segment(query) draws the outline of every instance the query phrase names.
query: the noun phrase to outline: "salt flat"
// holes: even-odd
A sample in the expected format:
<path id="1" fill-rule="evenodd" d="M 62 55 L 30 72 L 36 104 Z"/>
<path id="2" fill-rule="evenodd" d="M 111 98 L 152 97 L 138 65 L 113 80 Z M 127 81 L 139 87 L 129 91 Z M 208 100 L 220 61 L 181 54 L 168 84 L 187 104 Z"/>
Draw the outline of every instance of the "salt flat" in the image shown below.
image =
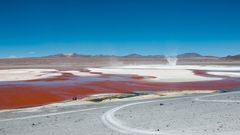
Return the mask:
<path id="1" fill-rule="evenodd" d="M 240 104 L 238 88 L 232 88 L 236 92 L 218 93 L 209 93 L 210 91 L 199 92 L 198 90 L 191 91 L 181 94 L 175 91 L 167 96 L 148 95 L 144 96 L 129 98 L 112 100 L 108 100 L 104 102 L 96 103 L 82 101 L 62 102 L 39 107 L 8 110 L 0 112 L 0 134 L 7 135 L 40 135 L 45 134 L 50 135 L 63 135 L 67 134 L 76 135 L 82 134 L 97 135 L 103 135 L 107 134 L 118 135 L 122 135 L 126 134 L 133 135 L 146 135 L 150 134 L 157 135 L 157 134 L 164 135 L 240 135 L 239 103 Z M 122 66 L 95 68 L 88 68 L 90 72 L 83 72 L 75 70 L 37 69 L 25 69 L 1 70 L 0 74 L 4 75 L 1 81 L 33 80 L 35 79 L 56 77 L 68 73 L 78 76 L 94 77 L 95 76 L 102 76 L 102 74 L 125 75 L 136 75 L 146 77 L 141 81 L 174 83 L 175 82 L 189 82 L 223 80 L 225 76 L 232 77 L 239 77 L 240 67 L 234 66 L 186 66 L 141 65 L 137 66 L 133 66 Z M 206 71 L 207 75 L 195 74 L 192 70 L 202 70 Z M 116 93 L 107 94 L 107 93 L 92 95 L 94 96 L 102 96 L 111 95 Z M 92 72 L 99 72 L 97 74 Z"/>
<path id="2" fill-rule="evenodd" d="M 97 76 L 100 74 L 90 73 L 93 72 L 99 72 L 103 74 L 107 74 L 128 75 L 135 75 L 147 77 L 146 78 L 147 81 L 170 82 L 183 82 L 198 81 L 202 81 L 219 80 L 223 77 L 211 77 L 211 78 L 204 76 L 195 75 L 191 70 L 208 70 L 210 75 L 227 76 L 236 77 L 240 76 L 236 71 L 240 71 L 240 67 L 236 66 L 202 66 L 184 65 L 178 66 L 156 65 L 137 65 L 139 66 L 133 65 L 134 66 L 117 66 L 113 67 L 91 68 L 87 68 L 92 72 L 83 72 L 75 70 L 68 70 L 62 71 L 54 69 L 16 69 L 0 70 L 0 77 L 1 75 L 0 81 L 14 81 L 33 80 L 60 76 L 64 73 L 68 73 L 72 74 L 76 76 Z M 222 71 L 228 71 L 226 72 L 220 72 Z"/>
<path id="3" fill-rule="evenodd" d="M 20 81 L 33 80 L 49 78 L 61 76 L 64 73 L 68 73 L 72 74 L 76 76 L 97 76 L 97 74 L 93 74 L 86 72 L 84 72 L 73 70 L 60 71 L 55 69 L 8 69 L 6 70 L 0 70 L 0 77 L 1 75 L 0 81 Z"/>
<path id="4" fill-rule="evenodd" d="M 68 73 L 72 74 L 76 76 L 98 76 L 98 74 L 93 74 L 88 72 L 84 72 L 73 70 L 69 70 L 71 71 L 61 71 L 61 73 Z"/>
<path id="5" fill-rule="evenodd" d="M 93 68 L 87 68 L 92 72 L 99 72 L 104 74 L 108 74 L 129 75 L 133 75 L 144 76 L 146 81 L 168 82 L 186 82 L 203 81 L 220 80 L 223 78 L 221 76 L 225 76 L 229 75 L 234 77 L 240 73 L 236 73 L 233 71 L 240 71 L 240 67 L 236 67 L 218 66 L 189 66 L 191 65 L 177 66 L 157 65 L 139 65 L 137 66 L 127 66 L 113 67 Z M 228 71 L 227 73 L 225 72 L 207 72 L 211 75 L 220 75 L 218 76 L 220 77 L 210 77 L 197 75 L 192 72 L 192 70 L 205 70 L 224 71 Z"/>
<path id="6" fill-rule="evenodd" d="M 63 75 L 61 73 L 54 69 L 10 69 L 6 70 L 0 70 L 0 77 L 1 75 L 0 81 L 15 81 L 32 80 L 46 78 L 59 76 Z"/>

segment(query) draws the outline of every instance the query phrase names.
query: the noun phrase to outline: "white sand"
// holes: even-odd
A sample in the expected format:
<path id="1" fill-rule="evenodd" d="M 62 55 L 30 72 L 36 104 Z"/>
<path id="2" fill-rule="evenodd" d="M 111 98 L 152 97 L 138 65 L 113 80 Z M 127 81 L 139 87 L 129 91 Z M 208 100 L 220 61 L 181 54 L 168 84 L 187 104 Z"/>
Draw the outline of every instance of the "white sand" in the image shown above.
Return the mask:
<path id="1" fill-rule="evenodd" d="M 192 71 L 183 69 L 158 69 L 140 68 L 139 69 L 135 67 L 135 68 L 94 68 L 90 68 L 88 69 L 94 72 L 100 72 L 104 74 L 110 74 L 129 75 L 137 75 L 147 77 L 156 77 L 154 78 L 146 78 L 145 80 L 149 81 L 168 82 L 184 82 L 201 81 L 218 80 L 222 79 L 221 77 L 217 78 L 199 76 L 194 74 Z"/>
<path id="2" fill-rule="evenodd" d="M 227 66 L 211 65 L 206 66 L 196 65 L 178 65 L 174 66 L 164 65 L 129 65 L 129 66 L 113 67 L 105 67 L 108 68 L 116 68 L 133 69 L 137 69 L 135 68 L 140 69 L 181 69 L 198 70 L 207 70 L 224 71 L 240 71 L 240 66 Z"/>
<path id="3" fill-rule="evenodd" d="M 76 76 L 98 76 L 98 74 L 94 74 L 86 72 L 74 71 L 75 70 L 69 71 L 59 71 L 55 69 L 10 69 L 6 70 L 0 70 L 0 81 L 21 81 L 32 80 L 48 78 L 60 76 L 63 74 L 61 73 L 70 73 Z"/>
<path id="4" fill-rule="evenodd" d="M 99 76 L 99 74 L 95 74 L 87 72 L 84 72 L 72 70 L 70 71 L 60 71 L 63 73 L 70 73 L 76 76 Z"/>
<path id="5" fill-rule="evenodd" d="M 208 74 L 215 75 L 223 76 L 234 77 L 240 77 L 240 72 L 215 72 L 211 71 L 209 72 L 208 73 Z"/>
<path id="6" fill-rule="evenodd" d="M 179 65 L 175 66 L 163 65 L 133 65 L 128 66 L 111 67 L 95 68 L 89 68 L 90 71 L 95 72 L 100 72 L 104 74 L 109 74 L 130 75 L 136 75 L 148 77 L 156 77 L 154 78 L 150 78 L 144 79 L 149 81 L 168 82 L 185 82 L 202 81 L 219 80 L 223 78 L 221 77 L 205 77 L 193 74 L 191 70 L 210 70 L 219 71 L 217 72 L 209 72 L 209 74 L 217 75 L 221 75 L 235 77 L 240 77 L 240 73 L 234 72 L 232 71 L 240 71 L 240 67 L 238 66 L 216 66 L 212 65 L 210 66 L 190 65 Z M 229 71 L 227 72 L 220 72 L 222 71 Z"/>
<path id="7" fill-rule="evenodd" d="M 10 69 L 6 70 L 0 70 L 0 81 L 16 81 L 31 80 L 47 78 L 58 76 L 60 76 L 63 74 L 58 71 L 59 70 L 51 69 Z"/>
<path id="8" fill-rule="evenodd" d="M 169 82 L 183 82 L 198 81 L 219 80 L 223 78 L 219 77 L 205 77 L 196 75 L 189 70 L 196 69 L 201 70 L 215 70 L 214 72 L 210 71 L 209 74 L 216 75 L 220 75 L 234 77 L 240 77 L 240 73 L 233 71 L 240 71 L 240 67 L 228 66 L 186 66 L 188 65 L 181 66 L 177 66 L 155 65 L 141 65 L 139 66 L 124 66 L 112 67 L 94 68 L 90 68 L 88 69 L 92 72 L 100 72 L 104 74 L 108 74 L 131 75 L 137 75 L 147 77 L 151 77 L 149 78 L 144 79 L 148 81 Z M 47 78 L 52 77 L 61 76 L 63 72 L 64 73 L 70 73 L 76 76 L 99 76 L 99 74 L 97 74 L 72 70 L 68 71 L 60 71 L 53 69 L 10 69 L 8 70 L 0 70 L 0 81 L 16 81 L 31 80 Z M 229 71 L 227 72 L 221 72 L 223 71 Z M 153 77 L 155 78 L 150 78 Z"/>

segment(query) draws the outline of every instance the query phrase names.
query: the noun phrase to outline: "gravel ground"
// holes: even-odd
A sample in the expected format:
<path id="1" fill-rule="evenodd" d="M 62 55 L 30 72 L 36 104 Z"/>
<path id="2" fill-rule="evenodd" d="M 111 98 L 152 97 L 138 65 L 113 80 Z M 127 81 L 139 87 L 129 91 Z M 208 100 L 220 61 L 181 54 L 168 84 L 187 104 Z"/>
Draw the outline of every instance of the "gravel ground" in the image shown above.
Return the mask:
<path id="1" fill-rule="evenodd" d="M 84 104 L 78 105 L 62 106 L 41 107 L 34 110 L 26 109 L 0 113 L 0 135 L 58 135 L 103 135 L 140 134 L 186 135 L 240 135 L 240 92 L 229 92 L 229 93 L 211 94 L 194 94 L 186 96 L 142 100 L 132 101 L 124 101 L 100 103 Z"/>

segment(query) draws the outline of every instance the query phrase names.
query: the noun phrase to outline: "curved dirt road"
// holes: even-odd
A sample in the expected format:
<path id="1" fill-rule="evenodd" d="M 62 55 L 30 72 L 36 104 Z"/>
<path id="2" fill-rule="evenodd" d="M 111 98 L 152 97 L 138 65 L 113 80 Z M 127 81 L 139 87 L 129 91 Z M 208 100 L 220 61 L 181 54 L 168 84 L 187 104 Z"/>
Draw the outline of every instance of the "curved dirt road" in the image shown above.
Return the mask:
<path id="1" fill-rule="evenodd" d="M 106 135 L 111 134 L 115 135 L 130 134 L 132 135 L 147 134 L 178 135 L 240 135 L 240 92 L 227 92 L 229 93 L 209 94 L 203 94 L 205 95 L 196 94 L 185 96 L 153 99 L 133 101 L 126 101 L 76 105 L 64 106 L 41 107 L 40 109 L 26 109 L 0 113 L 0 134 L 7 135 L 40 135 L 44 134 L 49 135 L 63 135 L 67 134 L 72 135 Z"/>

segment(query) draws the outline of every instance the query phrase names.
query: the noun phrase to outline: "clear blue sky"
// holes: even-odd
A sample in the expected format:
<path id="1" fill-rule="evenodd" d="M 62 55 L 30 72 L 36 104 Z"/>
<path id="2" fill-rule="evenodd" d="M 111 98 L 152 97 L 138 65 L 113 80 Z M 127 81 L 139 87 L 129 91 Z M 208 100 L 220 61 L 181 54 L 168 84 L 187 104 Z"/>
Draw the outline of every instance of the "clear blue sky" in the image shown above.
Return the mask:
<path id="1" fill-rule="evenodd" d="M 217 55 L 222 56 L 230 54 L 240 54 L 240 0 L 0 0 L 0 57 L 6 57 L 15 56 L 19 57 L 32 56 L 40 56 L 58 53 L 69 53 L 74 52 L 84 54 L 110 54 L 123 55 L 131 53 L 150 54 L 174 54 L 186 52 L 197 52 L 206 55 Z"/>

